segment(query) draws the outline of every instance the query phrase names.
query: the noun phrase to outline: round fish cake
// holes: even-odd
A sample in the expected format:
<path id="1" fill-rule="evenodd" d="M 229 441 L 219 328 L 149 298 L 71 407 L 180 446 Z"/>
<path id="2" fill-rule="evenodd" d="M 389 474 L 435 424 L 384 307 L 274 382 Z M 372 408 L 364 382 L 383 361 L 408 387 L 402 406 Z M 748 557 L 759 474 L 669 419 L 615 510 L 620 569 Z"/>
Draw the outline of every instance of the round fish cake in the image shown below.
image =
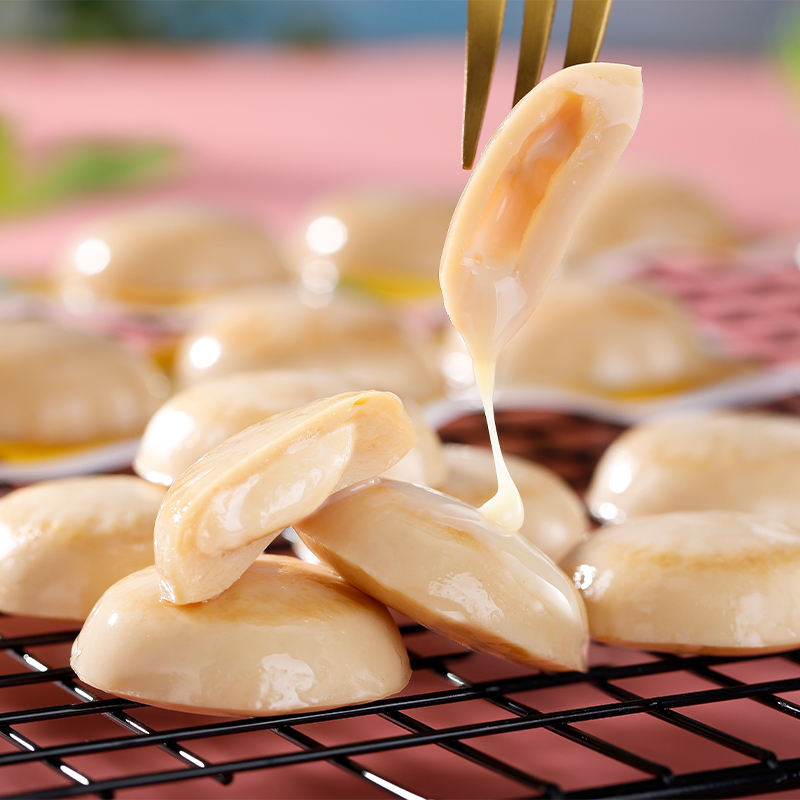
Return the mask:
<path id="1" fill-rule="evenodd" d="M 393 299 L 419 298 L 438 293 L 438 269 L 442 250 L 456 199 L 392 190 L 366 190 L 341 192 L 318 198 L 306 212 L 287 243 L 287 254 L 292 268 L 311 292 L 332 291 L 340 283 Z"/>
<path id="2" fill-rule="evenodd" d="M 192 303 L 241 286 L 287 280 L 288 273 L 282 262 L 276 242 L 258 226 L 231 213 L 207 208 L 175 205 L 171 206 L 151 206 L 124 211 L 96 220 L 85 226 L 59 256 L 54 268 L 62 299 L 68 309 L 83 313 L 105 305 L 155 310 Z"/>
<path id="3" fill-rule="evenodd" d="M 726 216 L 722 207 L 691 183 L 653 173 L 621 170 L 613 172 L 589 202 L 578 223 L 569 244 L 562 269 L 563 275 L 601 278 L 615 275 L 615 270 L 626 255 L 643 261 L 654 254 L 687 253 L 711 255 L 727 254 L 743 237 Z"/>
<path id="4" fill-rule="evenodd" d="M 15 321 L 0 324 L 0 449 L 0 457 L 8 446 L 52 447 L 93 444 L 139 436 L 152 414 L 163 400 L 169 385 L 166 378 L 149 360 L 124 348 L 106 337 L 64 328 L 40 321 Z"/>
<path id="5" fill-rule="evenodd" d="M 629 518 L 666 512 L 721 509 L 760 513 L 800 526 L 800 420 L 786 415 L 752 412 L 726 412 L 695 413 L 642 423 L 623 433 L 609 448 L 598 463 L 587 498 L 593 516 L 606 521 L 622 521 Z"/>
<path id="6" fill-rule="evenodd" d="M 159 579 L 154 567 L 133 574 L 113 585 L 96 606 L 73 645 L 71 664 L 81 681 L 106 692 L 161 707 L 214 715 L 265 716 L 329 708 L 377 700 L 402 690 L 411 676 L 409 660 L 398 629 L 386 609 L 323 567 L 306 564 L 292 557 L 260 556 L 233 586 L 216 598 L 204 603 L 180 606 L 160 600 Z"/>
<path id="7" fill-rule="evenodd" d="M 590 635 L 599 641 L 631 647 L 669 652 L 742 655 L 789 650 L 800 646 L 800 529 L 762 515 L 723 511 L 702 511 L 654 515 L 603 528 L 573 550 L 560 563 L 582 593 L 588 611 Z"/>
<path id="8" fill-rule="evenodd" d="M 268 369 L 326 369 L 340 374 L 357 385 L 388 391 L 417 400 L 426 400 L 442 392 L 442 378 L 429 364 L 423 352 L 429 343 L 415 340 L 401 326 L 387 304 L 361 296 L 336 295 L 323 305 L 308 305 L 293 288 L 273 287 L 233 294 L 209 304 L 179 346 L 176 361 L 176 373 L 179 384 L 186 385 L 205 378 L 213 378 L 238 372 Z"/>
<path id="9" fill-rule="evenodd" d="M 40 617 L 84 620 L 105 590 L 117 580 L 154 563 L 153 534 L 155 519 L 164 496 L 164 489 L 132 476 L 115 475 L 71 478 L 43 482 L 13 491 L 0 500 L 0 612 Z"/>
<path id="10" fill-rule="evenodd" d="M 563 281 L 551 285 L 536 312 L 507 345 L 498 362 L 498 386 L 545 385 L 622 399 L 633 399 L 689 389 L 727 377 L 743 369 L 743 365 L 727 361 L 707 351 L 683 310 L 669 297 L 635 285 L 600 285 L 575 281 Z"/>

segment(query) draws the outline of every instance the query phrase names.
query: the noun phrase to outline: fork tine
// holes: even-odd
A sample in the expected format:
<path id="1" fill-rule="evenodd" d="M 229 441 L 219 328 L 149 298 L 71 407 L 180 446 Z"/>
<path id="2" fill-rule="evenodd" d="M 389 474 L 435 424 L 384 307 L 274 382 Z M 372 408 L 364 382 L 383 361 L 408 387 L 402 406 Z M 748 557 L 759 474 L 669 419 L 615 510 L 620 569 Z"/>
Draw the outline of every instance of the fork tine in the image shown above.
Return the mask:
<path id="1" fill-rule="evenodd" d="M 469 0 L 467 16 L 465 99 L 462 135 L 462 167 L 469 170 L 473 165 L 486 108 L 491 80 L 501 37 L 506 0 Z"/>
<path id="2" fill-rule="evenodd" d="M 540 77 L 551 32 L 556 0 L 525 0 L 522 29 L 520 54 L 513 103 L 514 105 L 538 83 Z"/>
<path id="3" fill-rule="evenodd" d="M 581 63 L 596 61 L 600 51 L 605 33 L 613 0 L 573 0 L 573 5 L 570 29 L 564 65 L 566 67 Z"/>

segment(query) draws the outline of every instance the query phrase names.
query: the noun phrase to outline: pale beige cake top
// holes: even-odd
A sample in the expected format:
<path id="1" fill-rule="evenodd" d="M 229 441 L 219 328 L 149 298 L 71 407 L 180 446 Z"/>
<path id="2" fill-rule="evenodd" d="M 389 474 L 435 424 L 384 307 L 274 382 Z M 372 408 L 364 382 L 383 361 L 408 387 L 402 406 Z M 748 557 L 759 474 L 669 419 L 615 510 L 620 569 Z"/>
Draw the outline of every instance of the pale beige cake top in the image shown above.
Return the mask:
<path id="1" fill-rule="evenodd" d="M 586 602 L 592 636 L 603 641 L 656 650 L 740 655 L 794 649 L 800 642 L 800 529 L 762 515 L 725 511 L 698 511 L 653 515 L 605 527 L 573 550 L 561 564 L 574 579 Z"/>
<path id="2" fill-rule="evenodd" d="M 155 521 L 165 490 L 131 475 L 94 476 L 46 481 L 13 491 L 0 500 L 0 611 L 11 614 L 83 620 L 104 591 L 118 579 L 153 563 L 153 533 Z"/>
<path id="3" fill-rule="evenodd" d="M 67 445 L 139 436 L 152 414 L 164 398 L 168 382 L 149 360 L 102 336 L 63 328 L 40 321 L 0 322 L 0 442 L 35 443 L 43 445 Z"/>
<path id="4" fill-rule="evenodd" d="M 800 524 L 800 420 L 787 415 L 756 412 L 721 411 L 685 414 L 639 424 L 623 433 L 605 453 L 598 464 L 586 499 L 593 514 L 603 520 L 618 520 L 663 512 L 722 509 L 762 513 L 789 523 Z"/>
<path id="5" fill-rule="evenodd" d="M 74 644 L 71 663 L 80 680 L 104 691 L 162 707 L 212 714 L 262 716 L 335 707 L 380 699 L 403 689 L 411 675 L 408 659 L 398 628 L 382 605 L 350 586 L 326 568 L 309 565 L 290 557 L 260 556 L 234 585 L 212 601 L 179 607 L 160 599 L 158 575 L 153 568 L 142 570 L 115 584 L 98 603 Z"/>
<path id="6" fill-rule="evenodd" d="M 76 311 L 90 310 L 95 304 L 111 301 L 141 307 L 178 305 L 205 299 L 210 295 L 245 285 L 286 280 L 288 273 L 282 263 L 276 242 L 260 227 L 231 213 L 198 206 L 180 205 L 155 205 L 126 210 L 95 220 L 84 227 L 63 251 L 53 268 L 65 305 Z"/>
<path id="7" fill-rule="evenodd" d="M 362 189 L 336 192 L 316 199 L 297 225 L 287 243 L 287 256 L 293 269 L 310 288 L 327 281 L 331 289 L 341 282 L 372 290 L 379 294 L 400 297 L 420 296 L 437 290 L 439 261 L 456 199 L 388 189 Z"/>
<path id="8" fill-rule="evenodd" d="M 602 269 L 593 269 L 593 264 L 605 255 L 610 272 L 606 277 L 613 277 L 613 253 L 619 258 L 622 250 L 643 258 L 649 255 L 686 251 L 697 254 L 724 254 L 742 238 L 718 203 L 693 182 L 644 170 L 616 170 L 598 190 L 583 213 L 568 246 L 561 275 L 604 278 Z"/>
<path id="9" fill-rule="evenodd" d="M 209 304 L 180 345 L 176 361 L 176 373 L 180 384 L 185 385 L 201 379 L 260 369 L 313 368 L 331 370 L 362 386 L 395 392 L 419 400 L 427 399 L 441 392 L 442 379 L 426 358 L 427 341 L 417 339 L 403 330 L 392 309 L 382 302 L 359 295 L 337 295 L 320 305 L 310 305 L 291 287 L 271 287 L 231 295 Z"/>

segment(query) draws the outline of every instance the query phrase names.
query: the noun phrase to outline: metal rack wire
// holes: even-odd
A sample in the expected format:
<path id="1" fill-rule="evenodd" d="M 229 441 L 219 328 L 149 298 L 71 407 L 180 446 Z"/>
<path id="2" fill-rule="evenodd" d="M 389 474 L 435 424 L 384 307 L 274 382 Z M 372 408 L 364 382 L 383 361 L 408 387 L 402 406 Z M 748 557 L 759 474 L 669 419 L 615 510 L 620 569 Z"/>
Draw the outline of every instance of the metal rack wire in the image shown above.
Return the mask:
<path id="1" fill-rule="evenodd" d="M 394 798 L 623 798 L 738 797 L 800 790 L 800 652 L 749 658 L 675 657 L 593 645 L 589 673 L 540 674 L 461 647 L 408 621 L 400 621 L 415 673 L 407 689 L 399 696 L 361 706 L 259 719 L 212 718 L 154 709 L 83 687 L 69 668 L 69 650 L 77 629 L 54 622 L 0 616 L 0 797 L 45 798 L 80 796 L 113 797 Z M 505 450 L 526 455 L 555 469 L 579 490 L 585 487 L 598 456 L 622 429 L 617 425 L 548 411 L 499 413 L 498 422 Z M 763 336 L 779 335 L 781 343 L 800 343 L 800 275 L 791 274 L 794 293 L 789 304 L 786 289 L 761 295 L 779 296 L 785 312 L 777 328 L 774 309 L 768 309 L 772 327 Z M 481 420 L 464 418 L 443 432 L 450 441 L 481 442 L 485 436 Z M 772 408 L 800 414 L 800 398 L 788 398 Z M 756 304 L 749 286 L 739 304 L 752 315 Z M 698 298 L 698 278 L 687 284 Z M 791 322 L 797 335 L 785 336 Z"/>
<path id="2" fill-rule="evenodd" d="M 3 655 L 19 667 L 0 676 L 0 703 L 4 709 L 21 704 L 14 695 L 46 684 L 43 702 L 0 713 L 0 734 L 10 746 L 0 754 L 0 792 L 3 797 L 46 798 L 92 795 L 102 797 L 131 796 L 124 790 L 166 787 L 167 793 L 134 796 L 175 796 L 171 785 L 190 780 L 198 796 L 280 797 L 296 772 L 316 763 L 329 764 L 365 786 L 357 796 L 413 798 L 428 797 L 668 798 L 673 797 L 731 797 L 800 787 L 800 704 L 800 651 L 761 658 L 666 657 L 596 646 L 589 673 L 538 674 L 465 650 L 413 624 L 402 629 L 412 657 L 414 676 L 408 690 L 400 696 L 362 706 L 262 719 L 201 718 L 177 712 L 157 712 L 127 700 L 104 696 L 77 683 L 65 662 L 75 630 L 11 635 L 0 640 Z M 237 792 L 237 780 L 246 774 L 262 776 L 259 794 Z M 270 770 L 287 773 L 271 794 Z M 27 621 L 2 618 L 0 627 L 24 627 Z M 324 778 L 316 796 L 328 797 L 332 782 Z M 553 766 L 563 749 L 572 766 Z M 53 691 L 63 693 L 66 703 L 53 702 Z M 718 767 L 696 769 L 698 759 Z M 118 734 L 99 721 L 116 723 Z M 704 712 L 713 707 L 712 724 Z"/>

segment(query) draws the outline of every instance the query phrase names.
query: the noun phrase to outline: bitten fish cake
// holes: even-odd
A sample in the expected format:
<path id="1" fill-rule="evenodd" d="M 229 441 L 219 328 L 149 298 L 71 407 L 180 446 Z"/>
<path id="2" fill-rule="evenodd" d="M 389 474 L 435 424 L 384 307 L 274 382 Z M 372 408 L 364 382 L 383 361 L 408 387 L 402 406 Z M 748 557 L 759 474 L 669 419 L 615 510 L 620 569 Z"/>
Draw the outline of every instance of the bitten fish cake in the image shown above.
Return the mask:
<path id="1" fill-rule="evenodd" d="M 0 500 L 0 612 L 40 617 L 84 620 L 105 590 L 119 578 L 153 564 L 153 530 L 164 489 L 132 476 L 114 475 L 59 479 L 43 482 L 13 491 Z"/>
<path id="2" fill-rule="evenodd" d="M 175 394 L 159 408 L 147 424 L 134 465 L 136 472 L 148 480 L 168 486 L 194 462 L 227 439 L 248 427 L 269 417 L 325 397 L 367 387 L 356 387 L 339 375 L 325 370 L 266 370 L 242 373 L 201 381 Z"/>
<path id="3" fill-rule="evenodd" d="M 178 603 L 195 603 L 214 597 L 233 583 L 284 527 L 313 512 L 334 491 L 378 475 L 402 458 L 417 440 L 415 430 L 399 399 L 390 393 L 371 391 L 336 395 L 274 416 L 235 435 L 191 466 L 168 490 L 155 525 L 155 559 L 165 599 Z"/>
<path id="4" fill-rule="evenodd" d="M 621 155 L 638 123 L 642 102 L 641 70 L 625 64 L 577 64 L 548 77 L 518 102 L 486 146 L 456 207 L 441 258 L 440 283 L 446 311 L 468 349 L 487 421 L 498 477 L 498 493 L 480 509 L 486 516 L 515 532 L 520 529 L 524 514 L 522 502 L 503 461 L 494 418 L 493 399 L 496 358 L 534 311 L 560 262 L 582 209 Z"/>
<path id="5" fill-rule="evenodd" d="M 318 558 L 364 592 L 422 624 L 466 646 L 481 650 L 529 667 L 551 670 L 586 670 L 587 625 L 583 602 L 569 578 L 544 554 L 519 535 L 514 535 L 487 520 L 474 507 L 428 488 L 379 478 L 338 492 L 314 514 L 292 525 L 303 541 Z"/>
<path id="6" fill-rule="evenodd" d="M 594 474 L 587 500 L 593 515 L 605 521 L 622 521 L 629 518 L 666 512 L 720 509 L 759 513 L 800 526 L 800 421 L 792 416 L 757 412 L 726 412 L 697 412 L 643 423 L 624 432 L 603 455 Z"/>
<path id="7" fill-rule="evenodd" d="M 509 472 L 522 497 L 525 518 L 519 533 L 539 548 L 556 562 L 579 542 L 589 528 L 589 522 L 579 497 L 558 475 L 542 466 L 518 456 L 505 455 Z M 458 498 L 477 508 L 491 498 L 497 487 L 497 478 L 491 452 L 487 448 L 460 444 L 444 444 L 443 449 L 444 462 L 448 470 L 447 477 L 434 486 L 438 491 Z"/>
<path id="8" fill-rule="evenodd" d="M 476 362 L 492 360 L 532 313 L 560 262 L 581 211 L 615 164 L 638 124 L 642 103 L 641 69 L 623 64 L 591 63 L 564 68 L 540 83 L 517 104 L 484 149 L 455 211 L 442 255 L 440 280 L 446 308 L 453 323 L 465 339 Z"/>
<path id="9" fill-rule="evenodd" d="M 560 563 L 580 589 L 586 603 L 591 637 L 607 643 L 668 652 L 743 655 L 790 650 L 800 645 L 800 529 L 765 516 L 725 511 L 702 511 L 655 515 L 605 527 L 577 547 Z"/>
<path id="10" fill-rule="evenodd" d="M 265 716 L 322 709 L 377 700 L 402 690 L 411 676 L 408 658 L 399 630 L 385 608 L 323 567 L 309 565 L 290 557 L 260 556 L 234 585 L 210 602 L 181 606 L 160 600 L 158 573 L 152 567 L 130 575 L 110 588 L 98 603 L 74 643 L 71 664 L 81 681 L 107 692 L 160 707 L 216 715 Z"/>
<path id="11" fill-rule="evenodd" d="M 369 388 L 333 371 L 306 369 L 285 369 L 247 372 L 201 381 L 175 394 L 155 413 L 146 427 L 134 465 L 136 472 L 148 480 L 168 486 L 194 462 L 227 439 L 248 427 L 272 416 L 325 397 Z M 419 408 L 411 401 L 405 400 L 404 405 L 420 438 L 409 453 L 390 469 L 397 479 L 428 483 L 444 474 L 440 442 L 436 433 L 426 423 Z"/>

